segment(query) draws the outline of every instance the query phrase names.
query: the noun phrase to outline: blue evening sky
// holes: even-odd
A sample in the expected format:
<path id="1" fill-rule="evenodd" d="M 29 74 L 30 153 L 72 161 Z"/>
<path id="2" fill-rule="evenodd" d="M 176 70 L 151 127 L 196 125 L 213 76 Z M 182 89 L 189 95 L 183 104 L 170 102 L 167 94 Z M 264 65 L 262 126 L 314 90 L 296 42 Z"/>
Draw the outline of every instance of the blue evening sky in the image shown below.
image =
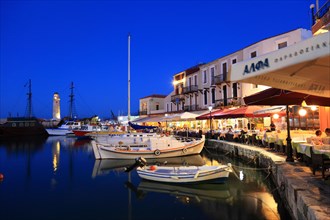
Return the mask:
<path id="1" fill-rule="evenodd" d="M 116 115 L 127 115 L 127 79 L 128 33 L 131 33 L 131 114 L 136 116 L 139 106 L 139 98 L 154 94 L 168 95 L 173 89 L 171 82 L 173 75 L 201 62 L 209 62 L 243 48 L 260 40 L 298 28 L 311 29 L 311 15 L 309 7 L 316 0 L 266 0 L 236 1 L 232 0 L 222 1 L 125 1 L 10 1 L 2 0 L 0 17 L 1 21 L 0 76 L 0 118 L 6 118 L 8 114 L 24 116 L 26 107 L 27 90 L 24 86 L 28 80 L 32 79 L 33 111 L 35 116 L 48 119 L 52 117 L 52 97 L 54 92 L 59 92 L 61 99 L 61 116 L 67 116 L 69 109 L 70 82 L 74 82 L 75 104 L 79 118 L 95 115 L 109 118 L 111 109 Z M 320 6 L 326 1 L 320 0 Z"/>

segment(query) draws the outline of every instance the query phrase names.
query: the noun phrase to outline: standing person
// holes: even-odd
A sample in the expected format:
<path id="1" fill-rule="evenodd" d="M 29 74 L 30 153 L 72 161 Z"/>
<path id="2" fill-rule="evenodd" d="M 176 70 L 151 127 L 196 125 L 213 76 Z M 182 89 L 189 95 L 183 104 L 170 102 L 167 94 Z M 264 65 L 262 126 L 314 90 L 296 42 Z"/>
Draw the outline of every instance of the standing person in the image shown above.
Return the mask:
<path id="1" fill-rule="evenodd" d="M 271 121 L 270 128 L 271 131 L 276 131 L 276 127 L 274 123 L 272 122 L 274 121 Z"/>

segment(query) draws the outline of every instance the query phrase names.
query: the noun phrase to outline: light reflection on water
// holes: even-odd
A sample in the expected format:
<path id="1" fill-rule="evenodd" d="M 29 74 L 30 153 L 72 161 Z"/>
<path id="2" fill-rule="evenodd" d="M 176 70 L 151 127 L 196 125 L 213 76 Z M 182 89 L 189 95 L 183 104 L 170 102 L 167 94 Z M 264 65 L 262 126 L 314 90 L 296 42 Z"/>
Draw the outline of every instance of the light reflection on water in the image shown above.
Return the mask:
<path id="1" fill-rule="evenodd" d="M 290 219 L 285 210 L 280 209 L 272 193 L 273 187 L 266 177 L 265 173 L 247 165 L 215 152 L 204 151 L 202 155 L 196 155 L 188 157 L 169 158 L 147 162 L 162 165 L 201 165 L 205 163 L 211 165 L 231 163 L 235 171 L 224 184 L 204 184 L 174 185 L 140 180 L 135 170 L 128 174 L 124 172 L 124 167 L 131 165 L 135 161 L 117 160 L 95 160 L 89 141 L 62 137 L 50 137 L 46 139 L 37 139 L 9 141 L 0 141 L 0 173 L 4 174 L 5 178 L 0 184 L 0 208 L 3 219 L 20 219 L 24 218 L 45 219 L 139 219 L 188 219 Z"/>

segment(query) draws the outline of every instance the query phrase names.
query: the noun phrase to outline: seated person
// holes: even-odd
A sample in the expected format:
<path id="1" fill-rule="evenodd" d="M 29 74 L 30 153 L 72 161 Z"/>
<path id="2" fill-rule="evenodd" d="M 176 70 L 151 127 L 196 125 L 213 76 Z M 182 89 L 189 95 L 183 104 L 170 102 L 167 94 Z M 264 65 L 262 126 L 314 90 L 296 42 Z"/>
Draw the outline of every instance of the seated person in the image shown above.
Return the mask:
<path id="1" fill-rule="evenodd" d="M 330 137 L 330 128 L 326 128 L 325 131 L 326 137 Z"/>
<path id="2" fill-rule="evenodd" d="M 320 130 L 316 130 L 315 134 L 317 138 L 318 137 L 321 137 L 322 135 L 322 131 Z"/>

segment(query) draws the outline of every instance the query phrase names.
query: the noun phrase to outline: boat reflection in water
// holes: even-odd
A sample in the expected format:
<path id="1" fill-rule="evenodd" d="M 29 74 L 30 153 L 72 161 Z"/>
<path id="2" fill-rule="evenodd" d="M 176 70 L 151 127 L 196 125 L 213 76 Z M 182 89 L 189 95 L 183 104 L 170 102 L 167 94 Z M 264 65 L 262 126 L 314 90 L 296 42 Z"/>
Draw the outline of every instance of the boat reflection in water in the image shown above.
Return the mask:
<path id="1" fill-rule="evenodd" d="M 114 170 L 120 171 L 124 171 L 129 167 L 135 164 L 135 160 L 119 159 L 105 159 L 103 160 L 95 160 L 92 176 L 94 178 L 101 175 L 105 175 Z M 201 166 L 205 164 L 205 162 L 203 158 L 199 155 L 192 155 L 190 156 L 179 157 L 163 158 L 151 159 L 147 159 L 147 164 L 150 165 L 173 166 L 186 166 L 190 165 Z"/>

